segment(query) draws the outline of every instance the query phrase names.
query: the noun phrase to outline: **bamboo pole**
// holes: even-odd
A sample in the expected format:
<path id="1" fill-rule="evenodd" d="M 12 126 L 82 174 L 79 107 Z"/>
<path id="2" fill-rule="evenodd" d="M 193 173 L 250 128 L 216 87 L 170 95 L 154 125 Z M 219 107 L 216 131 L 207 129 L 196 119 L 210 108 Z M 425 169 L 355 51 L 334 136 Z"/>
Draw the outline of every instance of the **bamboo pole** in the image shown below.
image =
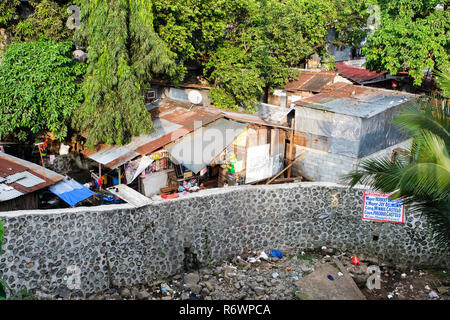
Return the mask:
<path id="1" fill-rule="evenodd" d="M 298 160 L 307 154 L 309 152 L 306 150 L 304 150 L 304 152 L 298 156 L 285 168 L 279 173 L 268 181 L 267 180 L 266 185 L 271 183 L 272 182 L 283 173 L 294 165 L 297 160 Z"/>

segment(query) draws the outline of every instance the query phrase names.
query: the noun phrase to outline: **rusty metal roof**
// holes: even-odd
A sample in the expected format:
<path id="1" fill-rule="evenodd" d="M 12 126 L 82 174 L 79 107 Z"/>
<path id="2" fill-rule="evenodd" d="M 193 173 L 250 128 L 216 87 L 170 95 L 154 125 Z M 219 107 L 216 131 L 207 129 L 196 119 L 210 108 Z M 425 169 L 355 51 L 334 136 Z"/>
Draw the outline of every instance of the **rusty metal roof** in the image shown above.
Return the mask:
<path id="1" fill-rule="evenodd" d="M 334 72 L 314 71 L 302 70 L 297 80 L 292 81 L 286 84 L 285 85 L 285 90 L 290 91 L 301 91 L 320 92 L 324 88 L 333 83 L 335 78 L 338 75 Z"/>
<path id="2" fill-rule="evenodd" d="M 5 153 L 0 153 L 0 202 L 10 200 L 52 185 L 64 179 L 65 177 L 49 169 L 44 169 L 40 166 L 31 162 L 21 159 Z"/>
<path id="3" fill-rule="evenodd" d="M 383 76 L 388 73 L 386 71 L 380 72 L 380 73 L 363 68 L 360 68 L 348 65 L 342 62 L 338 62 L 336 66 L 339 74 L 359 84 L 362 84 L 367 81 L 370 81 Z"/>
<path id="4" fill-rule="evenodd" d="M 82 152 L 85 156 L 112 169 L 116 168 L 125 163 L 141 155 L 147 155 L 187 134 L 197 128 L 208 124 L 223 117 L 222 113 L 209 111 L 202 107 L 190 110 L 186 105 L 169 100 L 163 100 L 159 106 L 153 107 L 150 111 L 154 123 L 156 127 L 156 132 L 149 134 L 144 134 L 137 137 L 133 137 L 130 143 L 123 146 L 102 144 L 97 146 L 92 150 L 87 149 Z"/>
<path id="5" fill-rule="evenodd" d="M 391 90 L 359 86 L 351 84 L 337 82 L 327 88 L 323 92 L 313 96 L 305 98 L 295 102 L 295 105 L 317 109 L 337 113 L 349 115 L 364 118 L 371 117 L 387 109 L 414 99 L 418 96 L 408 93 Z"/>

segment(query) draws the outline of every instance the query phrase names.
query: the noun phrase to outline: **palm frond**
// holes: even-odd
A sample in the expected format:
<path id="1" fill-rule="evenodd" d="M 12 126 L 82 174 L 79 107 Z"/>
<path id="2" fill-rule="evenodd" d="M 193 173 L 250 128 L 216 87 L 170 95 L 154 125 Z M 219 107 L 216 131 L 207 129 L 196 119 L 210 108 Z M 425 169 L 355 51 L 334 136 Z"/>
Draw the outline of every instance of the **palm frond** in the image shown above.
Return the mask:
<path id="1" fill-rule="evenodd" d="M 422 131 L 427 130 L 442 138 L 445 142 L 448 148 L 450 145 L 450 109 L 447 103 L 443 108 L 437 108 L 432 105 L 430 101 L 429 101 L 424 104 L 412 106 L 404 109 L 392 122 L 398 126 L 400 130 L 413 137 L 420 135 Z"/>
<path id="2" fill-rule="evenodd" d="M 398 189 L 398 184 L 405 166 L 407 165 L 403 159 L 399 157 L 393 163 L 389 157 L 384 157 L 386 158 L 363 159 L 356 169 L 342 177 L 342 181 L 349 183 L 352 188 L 357 184 L 370 185 L 376 190 L 384 192 L 393 192 Z"/>
<path id="3" fill-rule="evenodd" d="M 436 76 L 436 80 L 438 84 L 438 85 L 442 91 L 442 96 L 446 98 L 450 98 L 450 69 L 448 69 L 444 71 L 435 71 Z"/>

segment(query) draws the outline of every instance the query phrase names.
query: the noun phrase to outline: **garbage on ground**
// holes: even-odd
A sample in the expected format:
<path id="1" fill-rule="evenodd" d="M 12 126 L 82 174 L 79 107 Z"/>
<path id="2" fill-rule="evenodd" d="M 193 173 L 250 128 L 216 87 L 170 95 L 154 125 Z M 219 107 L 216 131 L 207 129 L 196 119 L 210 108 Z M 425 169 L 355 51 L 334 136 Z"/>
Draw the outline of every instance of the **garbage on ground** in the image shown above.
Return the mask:
<path id="1" fill-rule="evenodd" d="M 430 291 L 431 289 L 427 284 L 425 287 L 426 290 Z"/>
<path id="2" fill-rule="evenodd" d="M 293 278 L 295 281 L 299 280 L 299 277 L 297 276 L 293 276 Z"/>
<path id="3" fill-rule="evenodd" d="M 301 273 L 299 273 L 298 276 L 301 277 L 304 275 Z"/>
<path id="4" fill-rule="evenodd" d="M 323 247 L 320 249 L 325 250 L 328 248 L 326 246 L 321 246 Z"/>
<path id="5" fill-rule="evenodd" d="M 402 273 L 401 276 L 402 278 L 406 278 L 407 275 L 404 273 Z"/>
<path id="6" fill-rule="evenodd" d="M 268 260 L 269 257 L 267 255 L 264 251 L 262 251 L 258 258 L 265 259 L 263 260 Z"/>
<path id="7" fill-rule="evenodd" d="M 285 270 L 287 271 L 291 271 L 293 269 L 289 267 L 286 267 Z"/>
<path id="8" fill-rule="evenodd" d="M 436 292 L 432 291 L 429 293 L 429 297 L 432 298 L 439 298 L 438 294 Z"/>
<path id="9" fill-rule="evenodd" d="M 338 276 L 340 277 L 344 275 L 343 274 L 342 272 L 338 272 Z"/>
<path id="10" fill-rule="evenodd" d="M 387 296 L 390 300 L 391 298 L 392 300 L 393 296 L 392 294 L 388 294 Z"/>
<path id="11" fill-rule="evenodd" d="M 272 277 L 275 279 L 280 275 L 276 272 L 274 272 L 273 274 L 272 272 Z"/>
<path id="12" fill-rule="evenodd" d="M 274 257 L 280 259 L 281 259 L 283 255 L 281 251 L 275 249 L 270 252 L 270 257 Z"/>
<path id="13" fill-rule="evenodd" d="M 360 265 L 360 259 L 356 256 L 352 256 L 351 259 L 351 264 L 357 266 L 355 265 Z"/>
<path id="14" fill-rule="evenodd" d="M 330 275 L 328 275 L 327 278 L 332 281 L 334 281 L 334 278 Z"/>

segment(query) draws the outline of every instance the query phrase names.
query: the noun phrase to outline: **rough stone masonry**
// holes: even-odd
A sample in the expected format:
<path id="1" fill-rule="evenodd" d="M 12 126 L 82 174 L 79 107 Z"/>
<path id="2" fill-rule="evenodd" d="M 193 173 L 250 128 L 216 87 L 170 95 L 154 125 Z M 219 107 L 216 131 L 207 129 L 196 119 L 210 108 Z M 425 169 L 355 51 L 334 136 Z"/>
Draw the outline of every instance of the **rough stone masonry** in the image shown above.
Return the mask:
<path id="1" fill-rule="evenodd" d="M 351 189 L 347 187 L 329 183 L 291 183 L 293 184 L 258 186 L 241 186 L 207 190 L 171 200 L 156 201 L 150 205 L 136 209 L 127 204 L 54 210 L 3 212 L 0 217 L 5 226 L 5 238 L 0 259 L 0 275 L 15 291 L 37 289 L 42 292 L 51 293 L 68 285 L 68 281 L 79 271 L 81 281 L 79 289 L 84 296 L 116 286 L 127 286 L 146 283 L 178 273 L 183 272 L 187 253 L 202 265 L 227 259 L 249 250 L 292 249 L 314 249 L 322 246 L 333 247 L 342 251 L 375 256 L 384 263 L 420 266 L 444 266 L 449 264 L 431 238 L 430 231 L 423 220 L 406 208 L 406 222 L 402 224 L 362 221 L 362 207 L 364 188 Z"/>

